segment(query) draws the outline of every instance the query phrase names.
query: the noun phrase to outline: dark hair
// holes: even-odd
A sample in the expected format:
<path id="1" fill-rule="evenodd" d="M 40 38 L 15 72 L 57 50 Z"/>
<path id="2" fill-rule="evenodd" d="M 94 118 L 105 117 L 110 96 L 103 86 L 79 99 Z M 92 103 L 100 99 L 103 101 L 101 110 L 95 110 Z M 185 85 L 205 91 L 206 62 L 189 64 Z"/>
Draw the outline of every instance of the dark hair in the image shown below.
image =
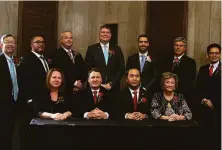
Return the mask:
<path id="1" fill-rule="evenodd" d="M 211 48 L 218 48 L 221 53 L 221 46 L 220 45 L 216 43 L 214 43 L 210 44 L 207 48 L 207 53 L 209 53 Z"/>
<path id="2" fill-rule="evenodd" d="M 101 69 L 96 68 L 92 68 L 92 69 L 88 71 L 88 78 L 92 72 L 99 72 L 101 75 L 102 77 L 102 74 L 100 70 Z"/>
<path id="3" fill-rule="evenodd" d="M 62 78 L 61 85 L 59 88 L 59 92 L 63 92 L 65 89 L 65 80 L 63 72 L 58 68 L 53 68 L 49 70 L 46 76 L 46 86 L 50 91 L 51 86 L 50 83 L 50 79 L 52 75 L 52 73 L 56 71 L 60 73 L 61 75 L 61 80 Z"/>
<path id="4" fill-rule="evenodd" d="M 3 40 L 2 41 L 6 40 L 4 39 L 8 37 L 13 37 L 14 39 L 15 40 L 16 40 L 15 36 L 11 34 L 6 34 L 3 36 Z"/>
<path id="5" fill-rule="evenodd" d="M 44 40 L 44 37 L 40 35 L 34 35 L 36 36 L 32 36 L 31 40 L 31 44 L 35 38 L 38 37 L 42 37 Z"/>
<path id="6" fill-rule="evenodd" d="M 130 70 L 134 69 L 138 70 L 139 74 L 141 75 L 140 71 L 136 68 L 132 68 L 128 69 L 125 73 L 125 78 L 127 78 Z"/>
<path id="7" fill-rule="evenodd" d="M 139 39 L 142 37 L 143 37 L 147 38 L 148 41 L 148 36 L 147 34 L 142 34 L 140 35 L 139 35 L 137 40 L 139 43 Z"/>
<path id="8" fill-rule="evenodd" d="M 99 30 L 100 28 L 100 30 L 104 28 L 108 29 L 110 32 L 111 34 L 112 32 L 110 26 L 107 24 L 100 26 Z"/>

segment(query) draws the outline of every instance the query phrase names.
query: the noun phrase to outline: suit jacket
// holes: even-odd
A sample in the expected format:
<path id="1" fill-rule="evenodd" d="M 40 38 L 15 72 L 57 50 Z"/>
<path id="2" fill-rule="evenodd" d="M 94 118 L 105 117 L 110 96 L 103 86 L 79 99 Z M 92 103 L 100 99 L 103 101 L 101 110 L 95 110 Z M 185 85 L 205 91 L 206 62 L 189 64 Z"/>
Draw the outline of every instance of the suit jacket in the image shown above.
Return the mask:
<path id="1" fill-rule="evenodd" d="M 74 84 L 76 80 L 81 80 L 83 84 L 86 81 L 87 77 L 87 72 L 85 64 L 82 57 L 80 53 L 72 51 L 72 54 L 74 58 L 75 62 L 76 63 L 73 63 L 66 51 L 61 47 L 55 51 L 53 51 L 52 58 L 52 67 L 55 68 L 59 68 L 63 71 L 65 78 L 67 89 L 68 90 L 72 90 Z"/>
<path id="2" fill-rule="evenodd" d="M 196 76 L 196 64 L 195 60 L 189 57 L 184 54 L 181 58 L 178 66 L 174 67 L 174 69 L 172 72 L 173 62 L 174 56 L 173 56 L 169 59 L 168 60 L 167 70 L 164 71 L 166 71 L 175 73 L 178 77 L 178 87 L 176 91 L 181 93 L 185 95 L 186 98 L 189 97 L 194 89 L 194 85 Z"/>
<path id="3" fill-rule="evenodd" d="M 131 56 L 129 57 L 128 58 L 126 66 L 126 70 L 128 70 L 134 68 L 138 69 L 140 71 L 141 75 L 141 82 L 142 86 L 146 88 L 148 91 L 153 92 L 155 91 L 155 86 L 154 88 L 156 81 L 156 75 L 157 77 L 156 69 L 153 62 L 150 62 L 146 61 L 144 65 L 143 71 L 141 73 L 140 68 L 140 64 L 139 53 L 136 53 Z"/>
<path id="4" fill-rule="evenodd" d="M 131 113 L 135 112 L 134 109 L 133 98 L 131 93 L 129 89 L 130 88 L 126 88 L 121 91 L 120 92 L 118 96 L 118 102 L 117 100 L 118 110 L 118 115 L 115 115 L 119 118 L 117 119 L 124 119 L 126 113 Z M 142 88 L 140 88 L 140 91 L 137 104 L 137 112 L 142 112 L 140 113 L 147 114 L 149 116 L 150 116 L 149 111 L 150 113 L 149 107 L 150 109 L 150 104 L 152 96 L 152 95 L 147 92 L 147 91 Z"/>
<path id="5" fill-rule="evenodd" d="M 102 87 L 100 87 L 99 95 L 97 99 L 97 103 L 95 105 L 94 101 L 93 94 L 91 90 L 91 88 L 88 88 L 83 90 L 77 94 L 78 100 L 77 104 L 79 109 L 78 110 L 79 114 L 78 117 L 83 118 L 85 112 L 89 112 L 96 108 L 98 108 L 103 111 L 108 113 L 109 114 L 109 118 L 111 118 L 111 113 L 112 105 L 111 101 L 112 97 L 108 91 Z"/>
<path id="6" fill-rule="evenodd" d="M 112 90 L 117 90 L 117 92 L 120 88 L 120 81 L 124 74 L 125 70 L 125 66 L 124 57 L 122 51 L 120 47 L 116 45 L 112 45 L 110 42 L 109 48 L 110 54 L 109 52 L 109 57 L 108 64 L 106 65 L 104 56 L 102 48 L 100 44 L 101 43 L 97 43 L 88 47 L 88 49 L 86 53 L 85 61 L 87 65 L 88 70 L 92 69 L 93 68 L 98 68 L 101 70 L 102 74 L 103 84 L 111 82 L 112 86 Z"/>
<path id="7" fill-rule="evenodd" d="M 30 52 L 29 55 L 28 55 L 23 59 L 18 68 L 18 72 L 19 78 L 21 85 L 20 91 L 21 93 L 21 98 L 25 104 L 28 101 L 26 100 L 32 99 L 37 96 L 39 95 L 37 94 L 44 92 L 44 90 L 46 86 L 46 74 L 47 74 L 43 65 L 41 61 L 34 53 Z M 50 70 L 50 64 L 48 64 Z M 47 61 L 47 58 L 46 59 Z"/>

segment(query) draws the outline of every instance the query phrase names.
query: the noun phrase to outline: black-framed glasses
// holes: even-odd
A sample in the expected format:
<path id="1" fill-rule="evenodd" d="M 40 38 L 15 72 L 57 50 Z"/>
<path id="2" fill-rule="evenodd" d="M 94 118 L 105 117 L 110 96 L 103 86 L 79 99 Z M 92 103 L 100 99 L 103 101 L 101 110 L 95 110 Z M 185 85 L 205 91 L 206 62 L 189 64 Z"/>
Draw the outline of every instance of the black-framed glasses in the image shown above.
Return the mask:
<path id="1" fill-rule="evenodd" d="M 219 52 L 210 52 L 207 54 L 212 55 L 219 55 L 221 53 Z"/>

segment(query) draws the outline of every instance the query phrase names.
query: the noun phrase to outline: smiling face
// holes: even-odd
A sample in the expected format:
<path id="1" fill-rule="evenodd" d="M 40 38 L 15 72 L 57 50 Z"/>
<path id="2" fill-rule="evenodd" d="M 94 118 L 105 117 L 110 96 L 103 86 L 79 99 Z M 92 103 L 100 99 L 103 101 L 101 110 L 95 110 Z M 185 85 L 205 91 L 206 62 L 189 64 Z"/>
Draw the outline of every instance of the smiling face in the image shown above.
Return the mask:
<path id="1" fill-rule="evenodd" d="M 5 54 L 9 56 L 11 56 L 14 51 L 15 51 L 16 45 L 16 41 L 14 37 L 10 36 L 9 37 L 5 37 L 2 44 L 2 49 Z"/>
<path id="2" fill-rule="evenodd" d="M 165 90 L 163 91 L 172 92 L 174 91 L 176 86 L 176 82 L 174 78 L 172 77 L 173 78 L 166 79 L 164 82 L 163 88 Z"/>
<path id="3" fill-rule="evenodd" d="M 92 71 L 89 75 L 88 79 L 89 85 L 91 88 L 96 90 L 97 89 L 101 86 L 102 80 L 102 78 L 100 72 L 98 72 Z"/>
<path id="4" fill-rule="evenodd" d="M 45 42 L 43 37 L 39 36 L 35 37 L 34 38 L 32 41 L 31 46 L 32 50 L 41 55 L 42 54 L 44 53 L 45 49 Z"/>
<path id="5" fill-rule="evenodd" d="M 71 32 L 65 32 L 61 34 L 61 39 L 60 40 L 61 46 L 62 46 L 67 49 L 69 50 L 69 48 L 70 50 L 73 44 L 73 37 Z"/>
<path id="6" fill-rule="evenodd" d="M 128 73 L 128 75 L 126 79 L 126 81 L 131 89 L 137 89 L 140 85 L 140 74 L 138 70 L 136 69 L 130 69 Z"/>
<path id="7" fill-rule="evenodd" d="M 184 42 L 182 41 L 178 41 L 174 43 L 174 52 L 175 56 L 179 57 L 180 56 L 185 53 L 186 49 L 186 46 Z"/>
<path id="8" fill-rule="evenodd" d="M 54 71 L 51 76 L 50 79 L 49 83 L 51 87 L 51 88 L 56 89 L 58 89 L 61 85 L 62 81 L 62 77 L 60 72 L 56 71 Z"/>
<path id="9" fill-rule="evenodd" d="M 100 29 L 99 35 L 99 39 L 101 43 L 108 43 L 109 42 L 111 38 L 111 34 L 110 30 L 106 28 L 101 28 L 103 29 Z"/>
<path id="10" fill-rule="evenodd" d="M 140 37 L 138 40 L 138 45 L 139 51 L 142 53 L 146 53 L 144 52 L 148 51 L 149 43 L 147 38 L 145 37 Z"/>
<path id="11" fill-rule="evenodd" d="M 221 54 L 220 50 L 216 47 L 212 47 L 209 51 L 207 55 L 207 57 L 209 60 L 211 64 L 217 63 L 220 59 Z"/>

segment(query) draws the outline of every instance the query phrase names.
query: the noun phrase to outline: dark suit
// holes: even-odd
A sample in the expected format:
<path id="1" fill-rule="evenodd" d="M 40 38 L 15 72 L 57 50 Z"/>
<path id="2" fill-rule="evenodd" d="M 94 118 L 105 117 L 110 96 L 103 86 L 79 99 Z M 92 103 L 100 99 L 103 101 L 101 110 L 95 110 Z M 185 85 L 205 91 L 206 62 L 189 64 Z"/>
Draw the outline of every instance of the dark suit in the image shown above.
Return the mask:
<path id="1" fill-rule="evenodd" d="M 155 67 L 153 62 L 146 61 L 144 65 L 143 71 L 141 73 L 140 68 L 140 64 L 139 53 L 136 53 L 134 54 L 128 58 L 126 66 L 126 70 L 128 70 L 134 68 L 138 69 L 140 71 L 141 75 L 140 78 L 141 76 L 141 82 L 142 86 L 146 88 L 148 90 L 146 91 L 155 92 L 155 88 L 156 78 L 157 75 Z"/>
<path id="2" fill-rule="evenodd" d="M 80 53 L 72 51 L 72 54 L 74 58 L 75 62 L 76 63 L 73 63 L 66 51 L 61 47 L 60 48 L 52 52 L 52 67 L 55 68 L 60 68 L 63 72 L 65 77 L 66 85 L 66 89 L 70 91 L 70 90 L 72 91 L 74 83 L 77 81 L 75 80 L 81 80 L 82 84 L 83 83 L 86 81 L 87 77 L 87 72 L 85 64 L 82 57 Z"/>
<path id="3" fill-rule="evenodd" d="M 101 70 L 102 74 L 103 84 L 107 84 L 107 83 L 111 82 L 113 92 L 114 91 L 119 91 L 120 87 L 120 81 L 124 74 L 125 70 L 125 66 L 124 57 L 121 49 L 119 46 L 110 44 L 109 46 L 109 50 L 113 52 L 113 54 L 109 53 L 109 55 L 108 64 L 106 65 L 104 56 L 102 48 L 100 44 L 101 43 L 97 43 L 88 47 L 88 49 L 86 53 L 85 61 L 87 65 L 88 70 L 92 69 L 93 68 L 98 68 Z"/>
<path id="4" fill-rule="evenodd" d="M 218 126 L 220 129 L 221 113 L 221 64 L 220 62 L 218 66 L 211 77 L 210 75 L 209 77 L 209 70 L 210 64 L 205 65 L 200 67 L 198 74 L 196 83 L 196 87 L 198 95 L 198 102 L 200 106 L 200 104 L 203 98 L 210 99 L 214 107 L 214 109 L 211 109 L 206 107 L 202 105 L 203 110 L 201 116 L 203 116 L 204 117 L 202 121 L 204 121 L 205 120 L 208 125 Z"/>
<path id="5" fill-rule="evenodd" d="M 11 150 L 12 148 L 12 143 L 13 125 L 15 120 L 15 116 L 16 112 L 15 113 L 16 107 L 15 102 L 13 97 L 12 92 L 13 87 L 9 69 L 6 57 L 5 57 L 4 53 L 1 53 L 0 56 L 0 84 L 1 82 L 0 91 L 0 109 L 1 119 L 2 121 L 0 125 L 0 134 L 1 140 L 0 145 L 1 149 L 7 150 Z"/>
<path id="6" fill-rule="evenodd" d="M 126 113 L 131 113 L 135 112 L 134 109 L 133 98 L 131 93 L 129 89 L 130 88 L 126 88 L 121 91 L 120 92 L 118 96 L 118 101 L 116 101 L 116 104 L 118 109 L 116 113 L 119 113 L 115 115 L 118 117 L 118 119 L 124 119 Z M 147 92 L 147 91 L 142 88 L 140 88 L 139 95 L 137 102 L 137 112 L 142 112 L 140 113 L 147 114 L 149 116 L 150 116 L 149 111 L 150 113 L 149 107 L 150 109 L 150 104 L 152 96 L 152 95 Z M 145 103 L 144 101 L 143 103 L 143 99 L 146 99 Z"/>
<path id="7" fill-rule="evenodd" d="M 108 113 L 110 119 L 112 114 L 111 114 L 113 103 L 111 102 L 112 100 L 112 95 L 107 90 L 102 87 L 100 87 L 99 94 L 97 94 L 102 96 L 98 96 L 96 105 L 94 102 L 93 94 L 91 88 L 89 88 L 85 89 L 78 93 L 78 104 L 77 104 L 79 109 L 78 110 L 79 114 L 78 117 L 83 118 L 85 112 L 89 112 L 96 108 L 98 108 L 103 111 Z"/>

